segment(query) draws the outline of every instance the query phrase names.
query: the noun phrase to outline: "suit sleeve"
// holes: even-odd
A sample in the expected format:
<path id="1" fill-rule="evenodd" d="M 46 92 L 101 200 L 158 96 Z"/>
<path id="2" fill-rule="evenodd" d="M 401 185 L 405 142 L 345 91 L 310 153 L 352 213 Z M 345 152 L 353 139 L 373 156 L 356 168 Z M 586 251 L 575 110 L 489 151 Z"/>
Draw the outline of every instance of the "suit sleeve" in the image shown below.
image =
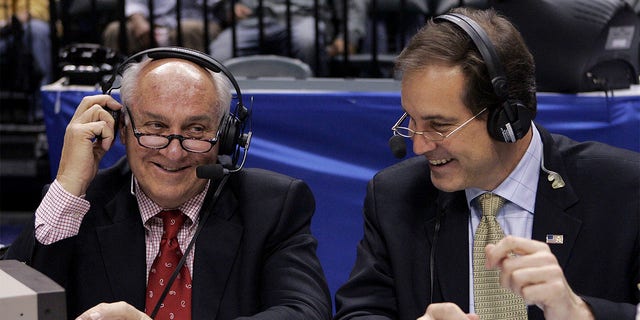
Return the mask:
<path id="1" fill-rule="evenodd" d="M 629 150 L 616 148 L 597 142 L 577 143 L 562 136 L 553 135 L 554 144 L 562 154 L 565 167 L 562 173 L 571 189 L 578 195 L 579 201 L 565 212 L 580 220 L 580 243 L 575 243 L 568 261 L 563 267 L 566 278 L 572 288 L 590 307 L 595 319 L 600 320 L 610 320 L 619 319 L 632 320 L 636 319 L 636 306 L 640 300 L 640 292 L 637 286 L 640 282 L 640 196 L 640 154 Z M 538 195 L 545 192 L 539 187 Z M 559 167 L 553 164 L 549 167 Z"/>
<path id="2" fill-rule="evenodd" d="M 310 228 L 311 219 L 315 208 L 315 202 L 311 191 L 305 183 L 300 180 L 292 180 L 281 205 L 280 219 L 274 226 L 265 246 L 267 248 L 262 273 L 260 296 L 265 306 L 264 311 L 244 319 L 330 319 L 332 310 L 329 289 L 319 260 L 316 254 L 317 240 L 312 236 Z"/>
<path id="3" fill-rule="evenodd" d="M 397 305 L 389 257 L 384 241 L 383 236 L 380 231 L 375 202 L 375 186 L 372 180 L 368 186 L 364 209 L 364 236 L 358 245 L 356 261 L 348 281 L 336 292 L 336 314 L 335 319 L 393 319 L 397 318 Z"/>
<path id="4" fill-rule="evenodd" d="M 582 297 L 589 305 L 596 320 L 621 320 L 623 319 L 632 320 L 636 319 L 636 306 L 626 303 L 617 303 L 610 301 L 598 298 L 590 297 Z"/>

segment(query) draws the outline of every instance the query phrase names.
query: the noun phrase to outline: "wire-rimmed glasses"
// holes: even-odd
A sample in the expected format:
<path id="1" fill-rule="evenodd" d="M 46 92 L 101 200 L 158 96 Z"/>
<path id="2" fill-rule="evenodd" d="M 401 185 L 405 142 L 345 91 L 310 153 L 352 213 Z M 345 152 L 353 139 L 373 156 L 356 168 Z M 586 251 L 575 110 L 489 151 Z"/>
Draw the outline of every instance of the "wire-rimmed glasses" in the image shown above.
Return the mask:
<path id="1" fill-rule="evenodd" d="M 133 118 L 128 107 L 125 107 L 126 111 L 131 122 L 131 127 L 139 145 L 146 148 L 155 149 L 164 149 L 170 144 L 172 140 L 177 139 L 184 150 L 195 153 L 205 153 L 209 151 L 214 147 L 218 140 L 218 132 L 215 137 L 211 139 L 205 139 L 191 138 L 176 134 L 164 135 L 145 133 L 141 133 L 135 126 Z"/>
<path id="2" fill-rule="evenodd" d="M 484 108 L 476 114 L 448 133 L 446 134 L 436 131 L 416 131 L 410 128 L 406 127 L 400 126 L 404 120 L 408 117 L 406 111 L 392 127 L 393 134 L 407 138 L 412 138 L 416 135 L 420 135 L 432 141 L 442 141 L 461 129 L 488 109 Z"/>

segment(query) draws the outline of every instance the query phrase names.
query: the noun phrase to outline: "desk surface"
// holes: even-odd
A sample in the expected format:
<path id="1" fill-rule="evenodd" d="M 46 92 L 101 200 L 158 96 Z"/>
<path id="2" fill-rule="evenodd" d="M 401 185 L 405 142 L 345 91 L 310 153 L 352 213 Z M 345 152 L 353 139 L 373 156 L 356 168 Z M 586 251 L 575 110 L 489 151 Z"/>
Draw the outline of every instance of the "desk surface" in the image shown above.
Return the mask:
<path id="1" fill-rule="evenodd" d="M 324 266 L 332 294 L 346 280 L 355 259 L 356 245 L 362 235 L 362 206 L 368 180 L 379 170 L 398 161 L 391 154 L 387 145 L 391 126 L 401 114 L 399 84 L 391 80 L 374 82 L 348 80 L 332 81 L 323 80 L 299 81 L 280 79 L 266 82 L 255 80 L 239 80 L 245 99 L 253 97 L 253 138 L 247 163 L 248 167 L 260 167 L 284 173 L 305 180 L 314 192 L 317 204 L 312 229 L 319 241 L 318 254 Z M 561 133 L 580 141 L 595 140 L 640 152 L 640 87 L 635 87 L 607 96 L 603 93 L 588 93 L 575 95 L 542 93 L 538 95 L 539 103 L 537 121 L 552 132 Z M 66 87 L 55 84 L 43 88 L 43 105 L 49 145 L 52 177 L 57 169 L 65 128 L 82 96 L 98 93 L 98 89 L 91 87 Z M 101 166 L 109 166 L 125 152 L 120 144 L 106 155 Z"/>

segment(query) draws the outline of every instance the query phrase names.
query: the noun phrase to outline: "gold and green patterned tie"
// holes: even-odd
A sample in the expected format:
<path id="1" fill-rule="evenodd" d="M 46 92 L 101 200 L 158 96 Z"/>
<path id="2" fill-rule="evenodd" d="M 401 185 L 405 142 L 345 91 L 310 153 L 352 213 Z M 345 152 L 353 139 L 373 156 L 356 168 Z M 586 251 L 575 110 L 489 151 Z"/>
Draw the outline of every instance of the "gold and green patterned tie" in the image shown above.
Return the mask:
<path id="1" fill-rule="evenodd" d="M 501 287 L 499 281 L 499 274 L 498 270 L 487 270 L 485 267 L 485 248 L 487 244 L 497 242 L 504 237 L 504 233 L 496 219 L 496 214 L 505 201 L 505 199 L 492 193 L 485 193 L 477 198 L 482 210 L 482 218 L 475 234 L 473 252 L 474 301 L 475 305 L 475 312 L 479 315 L 481 320 L 490 320 L 527 319 L 527 311 L 526 306 L 522 298 L 508 290 Z"/>

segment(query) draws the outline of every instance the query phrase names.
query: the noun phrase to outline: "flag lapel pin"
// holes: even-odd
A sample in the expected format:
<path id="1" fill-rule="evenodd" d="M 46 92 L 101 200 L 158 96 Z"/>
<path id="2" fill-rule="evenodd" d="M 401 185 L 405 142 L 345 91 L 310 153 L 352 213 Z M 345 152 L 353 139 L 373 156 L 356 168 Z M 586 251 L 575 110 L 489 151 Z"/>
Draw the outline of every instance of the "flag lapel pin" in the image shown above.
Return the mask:
<path id="1" fill-rule="evenodd" d="M 546 243 L 549 244 L 563 244 L 563 235 L 549 234 L 547 234 L 546 237 Z"/>

